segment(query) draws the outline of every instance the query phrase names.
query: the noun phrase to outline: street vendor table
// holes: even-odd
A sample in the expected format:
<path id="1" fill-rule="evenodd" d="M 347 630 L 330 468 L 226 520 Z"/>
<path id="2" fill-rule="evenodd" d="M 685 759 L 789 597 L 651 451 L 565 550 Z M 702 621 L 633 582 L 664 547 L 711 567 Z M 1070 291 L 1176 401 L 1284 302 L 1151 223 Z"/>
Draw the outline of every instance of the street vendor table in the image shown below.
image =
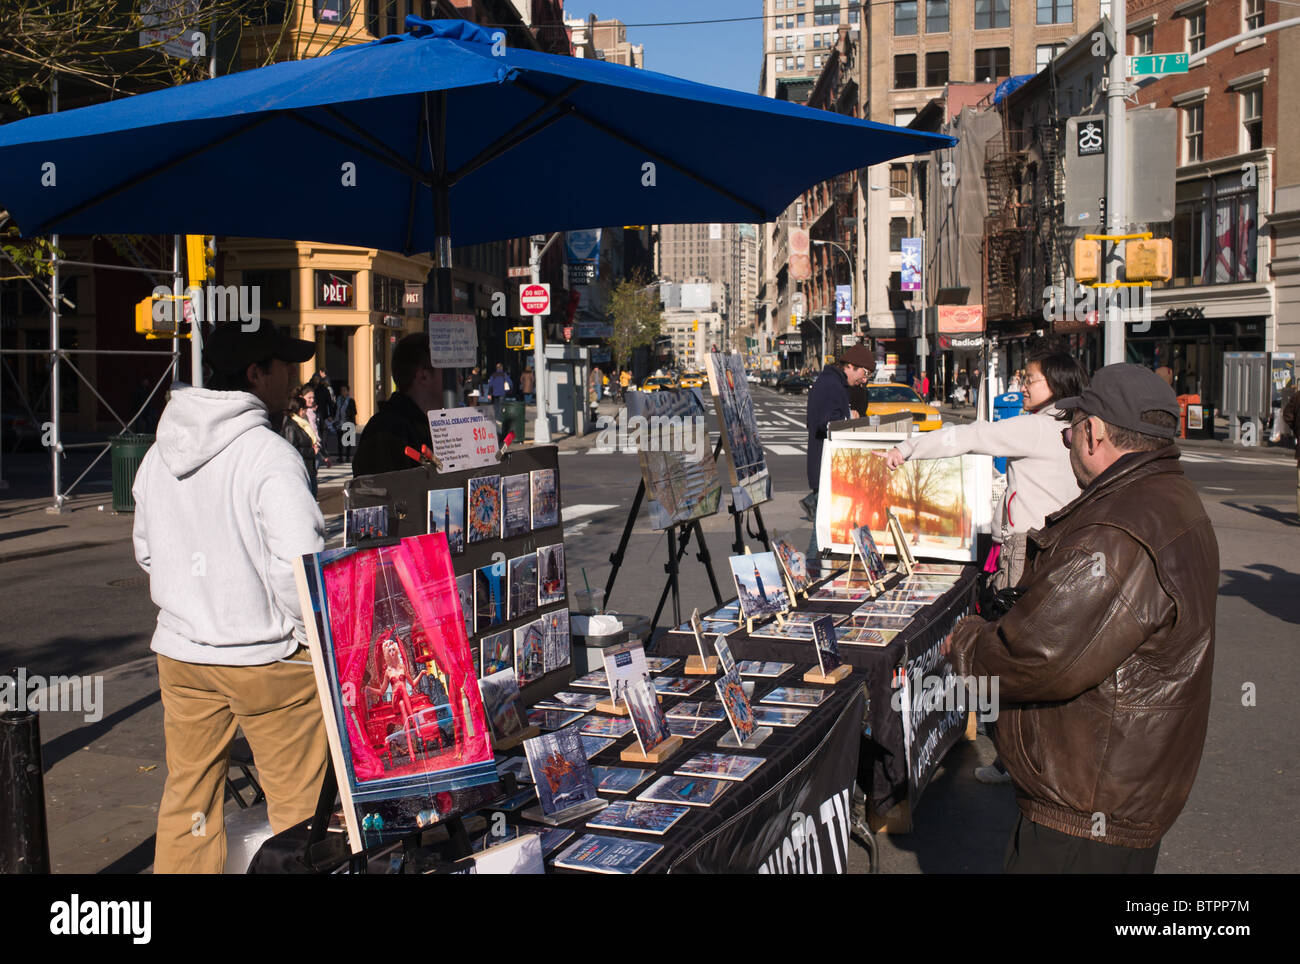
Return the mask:
<path id="1" fill-rule="evenodd" d="M 952 720 L 946 720 L 943 713 L 925 714 L 907 740 L 901 715 L 892 705 L 900 668 L 908 667 L 915 678 L 923 674 L 938 675 L 946 664 L 947 640 L 956 621 L 972 612 L 980 568 L 973 564 L 965 567 L 957 583 L 931 604 L 919 610 L 909 624 L 884 647 L 840 644 L 842 661 L 866 672 L 870 736 L 864 736 L 860 759 L 859 784 L 869 800 L 870 809 L 882 816 L 904 801 L 916 802 L 943 754 L 965 731 L 953 733 Z M 726 638 L 737 660 L 770 660 L 804 663 L 814 651 L 812 642 L 750 637 L 743 628 Z M 689 655 L 697 652 L 693 635 L 674 631 L 660 635 L 651 649 L 656 656 Z M 841 615 L 850 614 L 862 603 L 802 600 L 797 609 Z M 901 577 L 891 577 L 887 589 L 901 581 Z M 909 744 L 918 748 L 914 760 L 909 754 Z"/>
<path id="2" fill-rule="evenodd" d="M 831 689 L 831 696 L 794 728 L 778 728 L 755 750 L 719 748 L 716 741 L 732 731 L 725 720 L 695 739 L 686 741 L 679 751 L 655 769 L 656 775 L 626 795 L 602 795 L 609 800 L 635 800 L 657 777 L 669 774 L 699 752 L 720 752 L 765 758 L 765 763 L 744 781 L 736 782 L 709 808 L 694 808 L 664 836 L 584 828 L 589 816 L 564 825 L 576 833 L 555 852 L 560 853 L 586 832 L 660 844 L 665 847 L 640 873 L 846 873 L 850 830 L 851 804 L 856 765 L 854 758 L 864 713 L 866 675 L 858 670 Z M 802 663 L 779 678 L 757 680 L 752 702 L 756 705 L 775 686 L 807 686 L 800 677 L 812 664 Z M 592 764 L 633 768 L 639 765 L 620 761 L 618 752 L 636 742 L 635 736 L 625 736 L 593 758 Z M 719 677 L 699 677 L 707 686 L 684 700 L 717 699 L 712 682 Z M 665 697 L 662 705 L 667 713 L 678 700 Z M 681 664 L 666 671 L 675 676 Z"/>

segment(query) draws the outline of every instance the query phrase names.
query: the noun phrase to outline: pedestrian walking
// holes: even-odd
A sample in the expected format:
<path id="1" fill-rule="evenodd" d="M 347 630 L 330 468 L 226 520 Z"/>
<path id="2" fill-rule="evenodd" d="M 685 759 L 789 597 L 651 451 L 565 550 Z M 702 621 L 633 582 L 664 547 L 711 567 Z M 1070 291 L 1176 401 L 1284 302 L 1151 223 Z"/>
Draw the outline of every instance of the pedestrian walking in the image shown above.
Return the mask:
<path id="1" fill-rule="evenodd" d="M 1029 536 L 1035 550 L 1015 605 L 997 621 L 963 618 L 953 632 L 952 653 L 957 674 L 997 679 L 1001 708 L 993 740 L 1014 784 L 1020 813 L 1007 850 L 1005 870 L 1023 873 L 1152 873 L 1161 841 L 1185 805 L 1199 765 L 1209 717 L 1219 557 L 1215 534 L 1195 489 L 1182 472 L 1176 438 L 1181 413 L 1173 390 L 1148 368 L 1118 363 L 1099 370 L 1081 395 L 1055 403 L 1073 420 L 1060 432 L 1083 493 Z"/>
<path id="2" fill-rule="evenodd" d="M 339 431 L 340 449 L 340 458 L 346 462 L 351 462 L 356 450 L 356 442 L 359 431 L 357 424 L 357 409 L 355 400 L 351 397 L 350 386 L 345 382 L 339 382 L 336 387 L 338 393 L 336 417 Z"/>
<path id="3" fill-rule="evenodd" d="M 442 383 L 440 373 L 432 364 L 428 336 L 422 332 L 404 336 L 394 347 L 392 358 L 392 376 L 397 389 L 366 424 L 353 459 L 353 476 L 362 476 L 410 468 L 416 464 L 404 452 L 408 446 L 418 452 L 432 443 L 428 412 L 441 408 Z"/>
<path id="4" fill-rule="evenodd" d="M 519 381 L 521 394 L 526 405 L 534 403 L 535 376 L 531 368 L 526 368 L 521 375 Z"/>
<path id="5" fill-rule="evenodd" d="M 312 435 L 310 425 L 303 414 L 304 409 L 302 398 L 295 397 L 290 399 L 287 410 L 272 415 L 270 420 L 272 429 L 286 439 L 302 457 L 309 477 L 311 493 L 314 497 L 318 495 L 317 451 L 318 446 Z"/>
<path id="6" fill-rule="evenodd" d="M 501 363 L 497 363 L 495 370 L 489 381 L 494 416 L 499 432 L 502 422 L 502 412 L 503 400 L 512 390 L 511 382 Z"/>
<path id="7" fill-rule="evenodd" d="M 1282 409 L 1282 419 L 1289 428 L 1296 441 L 1297 475 L 1297 515 L 1300 519 L 1300 390 L 1293 390 L 1289 398 Z"/>
<path id="8" fill-rule="evenodd" d="M 806 415 L 808 434 L 808 449 L 806 465 L 808 483 L 811 491 L 800 503 L 813 527 L 807 558 L 810 565 L 820 557 L 815 525 L 823 447 L 829 423 L 860 416 L 850 407 L 849 388 L 864 385 L 871 380 L 876 366 L 874 354 L 863 345 L 853 345 L 846 349 L 837 360 L 824 368 L 808 392 Z"/>
<path id="9" fill-rule="evenodd" d="M 1055 406 L 1056 399 L 1079 396 L 1088 384 L 1088 374 L 1070 353 L 1046 349 L 1031 353 L 1027 365 L 1024 415 L 992 422 L 983 420 L 963 425 L 951 425 L 900 443 L 883 456 L 891 473 L 908 461 L 941 458 L 970 453 L 1007 458 L 1006 484 L 993 532 L 994 547 L 985 569 L 990 572 L 989 585 L 995 591 L 1018 585 L 1023 575 L 1029 531 L 1043 527 L 1046 517 L 1074 500 L 1081 490 L 1072 468 L 1069 451 L 1060 443 L 1061 411 Z M 977 767 L 974 774 L 981 783 L 1002 784 L 1011 780 L 997 758 L 991 764 Z"/>
<path id="10" fill-rule="evenodd" d="M 224 797 L 231 743 L 240 728 L 252 749 L 273 832 L 279 833 L 313 815 L 326 767 L 327 742 L 292 565 L 295 558 L 324 549 L 324 524 L 301 456 L 270 428 L 269 413 L 288 409 L 291 367 L 312 359 L 313 343 L 285 337 L 267 324 L 245 333 L 238 321 L 218 327 L 208 338 L 203 358 L 212 371 L 206 389 L 176 383 L 160 420 L 156 443 L 143 458 L 132 490 L 136 505 L 133 535 L 136 561 L 149 575 L 151 597 L 160 609 L 150 648 L 157 654 L 168 774 L 158 812 L 154 873 L 221 873 L 225 862 Z"/>

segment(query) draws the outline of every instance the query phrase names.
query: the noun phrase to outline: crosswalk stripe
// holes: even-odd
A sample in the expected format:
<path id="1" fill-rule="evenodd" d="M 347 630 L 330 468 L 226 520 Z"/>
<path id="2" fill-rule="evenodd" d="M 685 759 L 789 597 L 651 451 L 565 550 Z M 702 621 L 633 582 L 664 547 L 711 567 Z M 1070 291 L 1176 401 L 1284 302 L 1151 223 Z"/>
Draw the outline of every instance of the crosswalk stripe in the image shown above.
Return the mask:
<path id="1" fill-rule="evenodd" d="M 775 444 L 770 444 L 765 447 L 771 454 L 786 456 L 793 455 L 806 454 L 802 448 L 793 445 Z"/>
<path id="2" fill-rule="evenodd" d="M 574 506 L 563 507 L 562 512 L 563 521 L 567 524 L 585 516 L 594 515 L 618 507 L 612 504 L 601 505 L 593 504 L 581 504 Z"/>

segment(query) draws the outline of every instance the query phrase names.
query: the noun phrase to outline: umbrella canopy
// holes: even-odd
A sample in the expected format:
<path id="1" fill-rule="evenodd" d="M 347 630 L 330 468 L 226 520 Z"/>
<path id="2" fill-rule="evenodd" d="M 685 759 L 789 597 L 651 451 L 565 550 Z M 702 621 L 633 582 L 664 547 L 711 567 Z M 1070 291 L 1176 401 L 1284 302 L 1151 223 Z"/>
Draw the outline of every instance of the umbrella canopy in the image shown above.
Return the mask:
<path id="1" fill-rule="evenodd" d="M 312 59 L 288 62 L 62 113 L 35 117 L 0 127 L 0 199 L 24 233 L 190 233 L 287 238 L 368 246 L 406 253 L 433 251 L 440 235 L 461 245 L 610 223 L 762 222 L 772 220 L 806 187 L 847 170 L 953 145 L 952 138 L 905 130 L 618 65 L 505 47 L 503 37 L 464 21 L 428 21 L 407 17 L 408 32 Z"/>

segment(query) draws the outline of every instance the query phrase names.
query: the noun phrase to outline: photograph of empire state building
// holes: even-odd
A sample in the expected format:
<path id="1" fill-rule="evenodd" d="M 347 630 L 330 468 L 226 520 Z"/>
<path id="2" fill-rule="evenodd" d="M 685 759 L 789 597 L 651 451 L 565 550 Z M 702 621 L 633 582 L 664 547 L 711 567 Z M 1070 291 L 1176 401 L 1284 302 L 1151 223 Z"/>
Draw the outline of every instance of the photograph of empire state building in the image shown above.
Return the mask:
<path id="1" fill-rule="evenodd" d="M 778 567 L 774 552 L 728 557 L 736 584 L 741 615 L 745 619 L 768 615 L 789 609 L 790 603 Z"/>

